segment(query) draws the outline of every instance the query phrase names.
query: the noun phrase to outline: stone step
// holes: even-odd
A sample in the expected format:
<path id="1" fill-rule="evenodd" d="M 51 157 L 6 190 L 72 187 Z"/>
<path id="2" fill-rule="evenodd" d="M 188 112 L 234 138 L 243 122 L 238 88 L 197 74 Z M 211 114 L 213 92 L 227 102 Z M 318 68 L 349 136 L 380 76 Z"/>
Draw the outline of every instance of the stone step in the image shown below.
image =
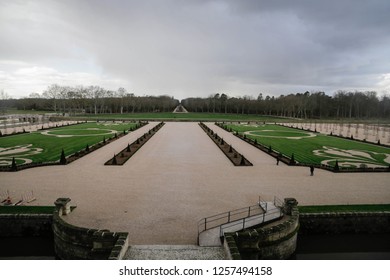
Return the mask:
<path id="1" fill-rule="evenodd" d="M 124 259 L 133 260 L 223 260 L 227 259 L 227 257 L 223 247 L 202 247 L 194 245 L 131 245 L 128 249 L 125 255 Z"/>

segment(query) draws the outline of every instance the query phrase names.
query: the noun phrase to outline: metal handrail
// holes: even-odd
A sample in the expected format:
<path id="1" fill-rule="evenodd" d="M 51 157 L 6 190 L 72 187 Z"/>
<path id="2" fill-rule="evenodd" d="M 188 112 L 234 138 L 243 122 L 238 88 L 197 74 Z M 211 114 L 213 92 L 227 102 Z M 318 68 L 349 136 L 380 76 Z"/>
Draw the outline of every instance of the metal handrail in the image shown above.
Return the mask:
<path id="1" fill-rule="evenodd" d="M 284 202 L 280 199 L 278 197 L 274 196 L 274 205 L 277 207 L 282 207 L 284 206 Z"/>
<path id="2" fill-rule="evenodd" d="M 248 207 L 236 209 L 234 210 L 218 214 L 201 219 L 198 223 L 198 234 L 209 229 L 218 227 L 222 225 L 253 216 L 261 214 L 265 211 L 259 204 L 255 204 L 257 205 L 252 205 Z"/>
<path id="3" fill-rule="evenodd" d="M 228 224 L 221 225 L 220 228 L 220 236 L 221 238 L 226 230 L 226 229 L 230 228 L 234 226 L 242 224 L 242 229 L 245 229 L 245 224 L 248 222 L 257 218 L 260 218 L 258 219 L 262 221 L 257 224 L 259 224 L 264 223 L 266 215 L 267 216 L 273 214 L 276 212 L 279 212 L 279 216 L 275 218 L 279 218 L 282 216 L 282 212 L 280 208 L 275 208 L 267 212 L 263 213 L 264 214 L 260 216 L 262 217 L 257 216 L 253 217 L 254 216 L 250 217 L 244 218 Z"/>
<path id="4" fill-rule="evenodd" d="M 207 217 L 202 219 L 198 223 L 198 236 L 203 232 L 207 230 L 219 227 L 220 231 L 220 237 L 222 237 L 226 229 L 242 224 L 242 229 L 245 229 L 245 224 L 255 219 L 259 219 L 258 224 L 265 223 L 266 217 L 279 211 L 279 215 L 275 217 L 275 219 L 279 218 L 284 215 L 282 209 L 284 205 L 284 202 L 275 196 L 273 201 L 276 208 L 269 210 L 268 203 L 259 196 L 258 203 L 249 207 L 241 208 L 226 212 Z"/>

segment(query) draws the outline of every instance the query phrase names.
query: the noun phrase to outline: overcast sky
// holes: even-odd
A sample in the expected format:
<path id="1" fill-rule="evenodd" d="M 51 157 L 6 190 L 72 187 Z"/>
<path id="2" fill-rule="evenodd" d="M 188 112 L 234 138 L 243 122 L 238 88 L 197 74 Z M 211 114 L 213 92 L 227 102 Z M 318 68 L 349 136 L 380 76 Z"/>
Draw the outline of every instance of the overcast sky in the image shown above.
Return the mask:
<path id="1" fill-rule="evenodd" d="M 245 0 L 148 0 L 132 1 L 108 0 L 18 1 L 0 0 L 0 88 L 13 97 L 26 96 L 33 92 L 41 93 L 52 83 L 71 86 L 82 85 L 99 85 L 115 91 L 119 86 L 138 95 L 153 95 L 168 94 L 180 99 L 192 96 L 208 96 L 216 92 L 236 96 L 265 94 L 276 95 L 308 91 L 324 91 L 330 95 L 337 90 L 376 90 L 379 94 L 390 93 L 390 0 L 294 0 L 279 1 Z"/>

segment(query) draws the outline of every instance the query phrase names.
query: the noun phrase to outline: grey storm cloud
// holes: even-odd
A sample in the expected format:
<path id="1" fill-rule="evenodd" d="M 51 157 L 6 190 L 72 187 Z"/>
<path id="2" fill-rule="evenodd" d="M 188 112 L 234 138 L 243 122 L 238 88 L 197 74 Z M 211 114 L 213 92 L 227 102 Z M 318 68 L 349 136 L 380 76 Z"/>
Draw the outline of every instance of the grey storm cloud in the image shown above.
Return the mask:
<path id="1" fill-rule="evenodd" d="M 215 92 L 225 92 L 232 95 L 257 95 L 260 91 L 272 94 L 284 94 L 297 91 L 318 90 L 330 91 L 340 89 L 372 89 L 382 91 L 390 91 L 390 32 L 390 2 L 386 0 L 362 1 L 358 0 L 324 1 L 250 1 L 218 0 L 184 1 L 175 0 L 157 1 L 0 1 L 0 33 L 2 40 L 0 47 L 0 87 L 16 94 L 27 94 L 55 82 L 74 83 L 95 83 L 110 87 L 125 86 L 127 90 L 139 94 L 170 94 L 183 98 L 189 96 L 206 96 Z M 21 78 L 32 80 L 31 89 L 26 81 L 22 89 L 15 85 Z M 34 87 L 33 79 L 41 81 Z"/>

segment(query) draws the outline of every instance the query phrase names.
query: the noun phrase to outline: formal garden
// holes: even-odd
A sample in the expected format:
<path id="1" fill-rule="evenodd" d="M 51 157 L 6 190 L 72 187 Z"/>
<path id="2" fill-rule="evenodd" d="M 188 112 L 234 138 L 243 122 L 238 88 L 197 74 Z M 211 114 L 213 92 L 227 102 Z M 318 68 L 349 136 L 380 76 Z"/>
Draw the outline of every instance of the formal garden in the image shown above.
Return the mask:
<path id="1" fill-rule="evenodd" d="M 48 129 L 41 129 L 37 131 L 15 135 L 4 136 L 0 138 L 0 167 L 8 167 L 12 165 L 20 165 L 44 163 L 59 162 L 61 158 L 68 157 L 72 155 L 80 156 L 81 154 L 86 153 L 120 137 L 140 127 L 144 123 L 134 122 L 111 122 L 86 122 L 73 125 L 65 125 L 61 127 L 56 127 Z"/>
<path id="2" fill-rule="evenodd" d="M 223 128 L 248 141 L 257 146 L 260 146 L 279 160 L 284 159 L 291 165 L 310 165 L 321 166 L 335 169 L 348 168 L 388 168 L 390 164 L 390 148 L 382 145 L 361 141 L 328 135 L 312 131 L 287 127 L 275 124 L 242 124 L 234 123 L 232 124 L 220 124 Z"/>

